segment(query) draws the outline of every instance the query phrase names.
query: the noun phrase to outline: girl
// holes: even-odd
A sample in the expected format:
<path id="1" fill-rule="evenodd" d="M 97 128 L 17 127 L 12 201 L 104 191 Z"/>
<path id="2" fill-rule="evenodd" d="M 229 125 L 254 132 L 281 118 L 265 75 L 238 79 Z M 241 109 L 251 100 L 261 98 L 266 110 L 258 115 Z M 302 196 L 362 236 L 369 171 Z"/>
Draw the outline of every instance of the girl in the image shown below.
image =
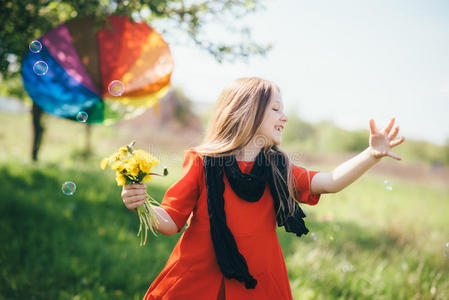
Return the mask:
<path id="1" fill-rule="evenodd" d="M 363 173 L 386 156 L 401 160 L 391 149 L 404 141 L 404 137 L 393 141 L 398 132 L 398 126 L 391 133 L 394 117 L 381 132 L 376 129 L 374 121 L 370 120 L 369 147 L 361 153 L 340 165 L 331 172 L 311 171 L 291 163 L 287 155 L 280 147 L 282 131 L 287 121 L 279 88 L 271 82 L 258 78 L 238 78 L 219 95 L 203 144 L 185 151 L 183 164 L 182 178 L 167 189 L 160 206 L 155 208 L 160 215 L 158 231 L 166 235 L 171 235 L 180 232 L 191 214 L 191 222 L 178 241 L 164 268 L 148 289 L 144 299 L 202 299 L 206 300 L 217 299 L 292 299 L 286 267 L 276 232 L 276 224 L 299 236 L 308 232 L 303 219 L 304 215 L 298 203 L 317 205 L 321 194 L 338 192 L 360 177 Z M 127 208 L 135 211 L 145 201 L 145 185 L 124 185 L 121 196 Z"/>

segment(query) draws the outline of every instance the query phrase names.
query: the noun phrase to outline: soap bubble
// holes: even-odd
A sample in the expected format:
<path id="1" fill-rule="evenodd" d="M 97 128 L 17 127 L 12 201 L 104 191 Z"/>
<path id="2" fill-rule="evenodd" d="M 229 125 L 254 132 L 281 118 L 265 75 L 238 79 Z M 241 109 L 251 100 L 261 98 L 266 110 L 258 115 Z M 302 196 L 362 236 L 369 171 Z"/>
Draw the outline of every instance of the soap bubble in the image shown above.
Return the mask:
<path id="1" fill-rule="evenodd" d="M 30 51 L 34 53 L 38 53 L 42 50 L 42 46 L 41 42 L 37 40 L 33 40 L 29 45 L 29 47 Z"/>
<path id="2" fill-rule="evenodd" d="M 316 241 L 317 240 L 317 236 L 315 232 L 312 232 L 311 235 L 312 240 Z"/>
<path id="3" fill-rule="evenodd" d="M 77 113 L 76 119 L 80 122 L 86 122 L 88 118 L 88 114 L 86 112 L 82 111 L 81 111 Z"/>
<path id="4" fill-rule="evenodd" d="M 48 66 L 46 62 L 42 61 L 37 61 L 33 66 L 33 70 L 36 75 L 41 76 L 45 75 L 48 71 Z"/>
<path id="5" fill-rule="evenodd" d="M 385 190 L 391 191 L 392 189 L 391 181 L 386 179 L 384 181 L 384 186 Z"/>
<path id="6" fill-rule="evenodd" d="M 108 86 L 108 89 L 109 93 L 113 96 L 121 96 L 123 93 L 125 89 L 125 87 L 123 83 L 121 81 L 117 80 L 112 80 Z"/>
<path id="7" fill-rule="evenodd" d="M 447 242 L 444 247 L 443 254 L 446 258 L 449 258 L 449 242 Z"/>
<path id="8" fill-rule="evenodd" d="M 66 195 L 73 195 L 76 189 L 76 186 L 74 182 L 70 181 L 66 181 L 62 186 L 62 192 Z"/>

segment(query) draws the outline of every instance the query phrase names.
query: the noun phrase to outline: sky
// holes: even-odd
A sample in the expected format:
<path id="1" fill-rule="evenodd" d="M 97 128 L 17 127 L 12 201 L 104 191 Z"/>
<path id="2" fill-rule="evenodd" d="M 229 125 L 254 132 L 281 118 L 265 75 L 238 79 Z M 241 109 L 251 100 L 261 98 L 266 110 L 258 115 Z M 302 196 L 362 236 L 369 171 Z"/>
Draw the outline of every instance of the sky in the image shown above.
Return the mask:
<path id="1" fill-rule="evenodd" d="M 163 38 L 168 42 L 175 61 L 172 84 L 181 87 L 198 110 L 212 108 L 221 90 L 235 78 L 247 76 L 257 76 L 273 81 L 279 86 L 287 115 L 295 114 L 312 124 L 326 119 L 345 129 L 369 129 L 369 119 L 373 118 L 378 128 L 384 128 L 392 116 L 396 118 L 400 136 L 442 144 L 449 135 L 449 21 L 449 1 L 384 0 L 370 1 L 311 1 L 293 0 L 271 1 L 261 1 L 266 8 L 236 21 L 229 16 L 223 15 L 222 19 L 205 27 L 203 36 L 215 41 L 236 42 L 238 35 L 224 29 L 224 23 L 239 27 L 247 24 L 252 32 L 252 39 L 260 44 L 273 43 L 273 48 L 265 57 L 253 56 L 249 63 L 239 62 L 219 64 L 212 56 L 179 34 L 170 31 Z M 168 24 L 158 23 L 153 26 L 162 33 Z"/>

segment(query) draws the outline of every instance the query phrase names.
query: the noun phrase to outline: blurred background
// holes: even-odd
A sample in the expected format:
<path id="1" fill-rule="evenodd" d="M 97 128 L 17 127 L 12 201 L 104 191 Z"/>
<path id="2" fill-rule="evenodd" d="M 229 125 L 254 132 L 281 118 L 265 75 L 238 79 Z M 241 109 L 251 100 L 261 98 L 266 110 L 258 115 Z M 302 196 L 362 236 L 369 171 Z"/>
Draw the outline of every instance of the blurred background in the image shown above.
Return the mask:
<path id="1" fill-rule="evenodd" d="M 159 202 L 168 187 L 179 179 L 185 150 L 200 143 L 216 100 L 222 88 L 238 77 L 257 76 L 273 81 L 280 87 L 288 122 L 283 133 L 281 148 L 287 151 L 295 164 L 313 170 L 328 172 L 368 147 L 369 119 L 373 117 L 378 128 L 383 128 L 393 116 L 406 142 L 393 149 L 403 161 L 384 158 L 358 180 L 337 194 L 324 194 L 316 206 L 303 206 L 311 233 L 300 240 L 277 228 L 286 263 L 294 299 L 449 299 L 449 123 L 445 115 L 449 112 L 449 3 L 445 1 L 256 1 L 247 0 L 197 1 L 61 1 L 1 1 L 0 58 L 0 234 L 0 299 L 141 299 L 152 281 L 161 271 L 180 235 L 152 237 L 145 247 L 139 247 L 137 216 L 123 205 L 113 173 L 100 170 L 99 160 L 135 139 L 137 147 L 151 152 L 169 169 L 169 177 L 154 177 L 146 188 Z M 135 56 L 145 62 L 162 58 L 139 73 L 127 59 L 134 47 L 147 50 L 147 56 Z M 153 32 L 142 27 L 133 31 L 133 26 L 144 22 L 165 41 L 155 45 L 135 37 Z M 110 88 L 111 79 L 122 80 L 125 89 L 115 96 Z M 60 187 L 67 181 L 75 182 L 76 192 L 65 196 Z M 116 31 L 100 26 L 110 14 L 130 21 L 108 21 Z M 34 67 L 38 60 L 49 63 L 43 73 Z M 87 26 L 77 36 L 73 24 Z M 41 41 L 41 49 L 29 47 L 33 40 Z M 84 120 L 72 111 L 87 111 Z M 70 39 L 60 32 L 66 26 Z M 80 68 L 72 61 L 74 56 L 78 57 Z"/>

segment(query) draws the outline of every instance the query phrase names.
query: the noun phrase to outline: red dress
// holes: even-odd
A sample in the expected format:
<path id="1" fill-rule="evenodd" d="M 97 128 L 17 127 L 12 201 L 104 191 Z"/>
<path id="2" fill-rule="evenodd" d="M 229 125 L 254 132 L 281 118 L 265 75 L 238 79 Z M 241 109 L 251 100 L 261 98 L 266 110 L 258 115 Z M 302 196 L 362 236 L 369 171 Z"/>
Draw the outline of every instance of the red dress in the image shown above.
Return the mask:
<path id="1" fill-rule="evenodd" d="M 240 300 L 256 300 L 271 299 L 284 300 L 293 299 L 288 278 L 285 262 L 276 231 L 276 221 L 273 201 L 267 182 L 264 194 L 257 202 L 247 202 L 236 195 L 230 186 L 226 176 L 223 176 L 225 185 L 224 195 L 227 224 L 235 239 L 239 250 L 246 260 L 250 273 L 258 282 L 255 289 L 246 289 L 243 283 L 233 279 L 228 279 L 224 277 L 219 268 L 210 234 L 210 229 L 205 180 L 202 158 L 194 150 L 186 150 L 184 159 L 181 179 L 168 188 L 164 196 L 161 205 L 171 217 L 181 231 L 190 215 L 193 212 L 190 224 L 181 236 L 162 271 L 152 283 L 144 296 L 144 300 L 156 299 L 171 300 L 185 299 L 206 300 L 225 299 Z M 310 194 L 310 183 L 313 177 L 319 171 L 310 171 L 292 164 L 294 178 L 299 190 L 302 192 L 300 201 L 312 205 L 317 204 L 321 194 Z M 254 162 L 238 161 L 238 165 L 243 173 L 250 173 Z"/>

